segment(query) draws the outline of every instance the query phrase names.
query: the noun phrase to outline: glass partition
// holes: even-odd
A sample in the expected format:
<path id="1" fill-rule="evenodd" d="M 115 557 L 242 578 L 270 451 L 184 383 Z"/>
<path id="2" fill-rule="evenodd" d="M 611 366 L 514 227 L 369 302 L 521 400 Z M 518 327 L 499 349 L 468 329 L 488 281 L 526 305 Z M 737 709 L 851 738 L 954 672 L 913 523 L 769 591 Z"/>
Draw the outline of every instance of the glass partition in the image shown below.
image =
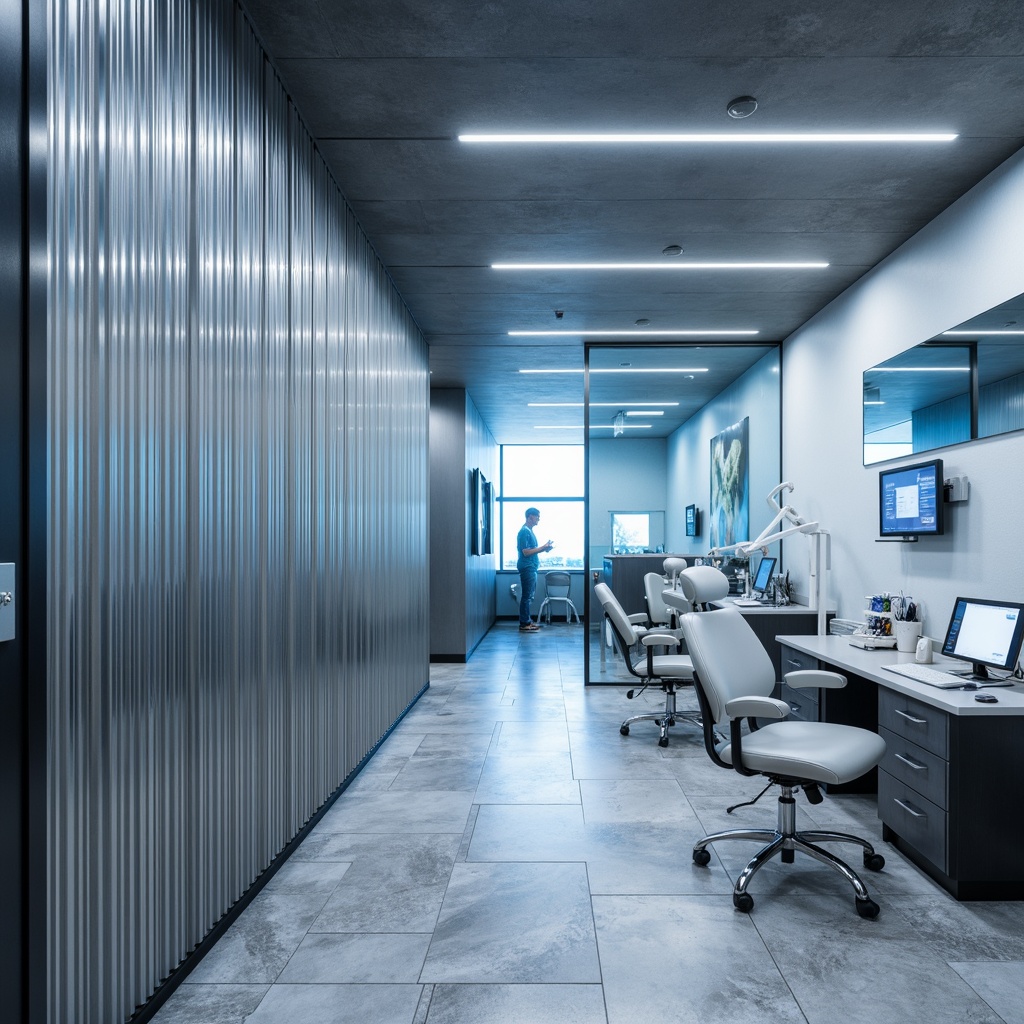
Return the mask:
<path id="1" fill-rule="evenodd" d="M 585 359 L 587 526 L 586 544 L 588 592 L 585 667 L 587 683 L 635 684 L 606 634 L 601 607 L 592 590 L 597 579 L 608 583 L 628 615 L 646 612 L 643 588 L 645 572 L 662 572 L 664 559 L 674 554 L 692 558 L 706 555 L 710 547 L 712 441 L 745 422 L 744 493 L 750 511 L 746 535 L 757 535 L 772 517 L 764 498 L 781 480 L 781 390 L 779 351 L 777 345 L 671 345 L 631 346 L 595 343 L 587 346 Z M 686 507 L 694 506 L 692 534 L 687 533 Z"/>

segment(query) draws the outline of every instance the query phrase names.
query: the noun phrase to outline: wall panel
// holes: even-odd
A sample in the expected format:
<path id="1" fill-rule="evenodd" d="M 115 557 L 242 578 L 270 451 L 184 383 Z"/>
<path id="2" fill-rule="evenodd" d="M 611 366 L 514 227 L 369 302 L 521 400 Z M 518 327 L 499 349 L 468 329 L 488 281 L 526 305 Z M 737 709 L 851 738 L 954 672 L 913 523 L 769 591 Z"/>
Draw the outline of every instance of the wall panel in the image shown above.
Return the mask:
<path id="1" fill-rule="evenodd" d="M 49 431 L 48 726 L 49 1020 L 104 1023 L 127 1018 L 195 947 L 345 779 L 420 691 L 427 678 L 427 379 L 426 346 L 340 194 L 239 9 L 229 2 L 52 0 L 49 18 Z M 380 579 L 403 581 L 387 602 L 367 601 Z"/>

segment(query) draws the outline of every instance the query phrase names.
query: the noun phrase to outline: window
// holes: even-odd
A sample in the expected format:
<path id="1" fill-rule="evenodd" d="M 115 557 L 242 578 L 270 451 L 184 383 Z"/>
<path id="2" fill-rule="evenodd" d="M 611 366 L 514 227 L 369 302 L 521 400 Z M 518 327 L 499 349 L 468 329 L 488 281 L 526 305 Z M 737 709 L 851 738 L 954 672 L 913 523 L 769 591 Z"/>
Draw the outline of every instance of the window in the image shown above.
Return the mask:
<path id="1" fill-rule="evenodd" d="M 631 554 L 642 553 L 650 550 L 650 513 L 626 512 L 611 512 L 612 551 L 617 554 Z"/>
<path id="2" fill-rule="evenodd" d="M 515 570 L 517 561 L 516 537 L 525 520 L 525 508 L 536 505 L 542 517 L 535 532 L 541 544 L 550 538 L 554 543 L 552 550 L 539 555 L 541 568 L 584 568 L 584 446 L 546 445 L 506 445 L 502 447 L 500 499 L 501 539 L 501 567 Z"/>

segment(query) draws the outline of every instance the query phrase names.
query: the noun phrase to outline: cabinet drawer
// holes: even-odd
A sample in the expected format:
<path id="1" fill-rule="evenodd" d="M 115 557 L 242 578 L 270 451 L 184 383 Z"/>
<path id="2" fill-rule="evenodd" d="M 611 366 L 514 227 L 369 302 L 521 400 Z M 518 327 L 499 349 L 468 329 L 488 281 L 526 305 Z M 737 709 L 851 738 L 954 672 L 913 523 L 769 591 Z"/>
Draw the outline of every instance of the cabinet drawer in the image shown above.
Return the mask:
<path id="1" fill-rule="evenodd" d="M 948 759 L 948 717 L 945 712 L 897 692 L 879 688 L 878 724 L 882 727 L 943 758 Z"/>
<path id="2" fill-rule="evenodd" d="M 815 688 L 795 689 L 782 682 L 779 691 L 779 698 L 787 703 L 791 709 L 791 716 L 802 721 L 818 721 L 820 717 L 819 708 L 819 690 Z"/>
<path id="3" fill-rule="evenodd" d="M 815 669 L 819 668 L 819 661 L 815 656 L 784 646 L 781 649 L 781 666 L 783 675 L 792 671 Z"/>
<path id="4" fill-rule="evenodd" d="M 941 809 L 947 809 L 948 775 L 948 761 L 883 727 L 879 727 L 879 733 L 886 740 L 887 749 L 879 767 L 902 784 L 912 789 Z"/>
<path id="5" fill-rule="evenodd" d="M 881 769 L 878 774 L 878 814 L 886 824 L 925 858 L 944 872 L 948 871 L 947 860 L 947 813 Z"/>

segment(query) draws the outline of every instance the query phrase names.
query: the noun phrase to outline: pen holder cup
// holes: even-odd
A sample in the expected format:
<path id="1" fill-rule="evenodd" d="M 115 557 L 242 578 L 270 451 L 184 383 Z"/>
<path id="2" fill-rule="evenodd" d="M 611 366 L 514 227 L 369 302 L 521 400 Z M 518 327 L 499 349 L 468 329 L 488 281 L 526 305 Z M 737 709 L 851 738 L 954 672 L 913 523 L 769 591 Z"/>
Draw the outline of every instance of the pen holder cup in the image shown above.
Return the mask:
<path id="1" fill-rule="evenodd" d="M 896 642 L 896 647 L 899 652 L 914 653 L 916 649 L 918 640 L 921 634 L 922 625 L 921 621 L 913 621 L 897 620 L 892 624 Z"/>

